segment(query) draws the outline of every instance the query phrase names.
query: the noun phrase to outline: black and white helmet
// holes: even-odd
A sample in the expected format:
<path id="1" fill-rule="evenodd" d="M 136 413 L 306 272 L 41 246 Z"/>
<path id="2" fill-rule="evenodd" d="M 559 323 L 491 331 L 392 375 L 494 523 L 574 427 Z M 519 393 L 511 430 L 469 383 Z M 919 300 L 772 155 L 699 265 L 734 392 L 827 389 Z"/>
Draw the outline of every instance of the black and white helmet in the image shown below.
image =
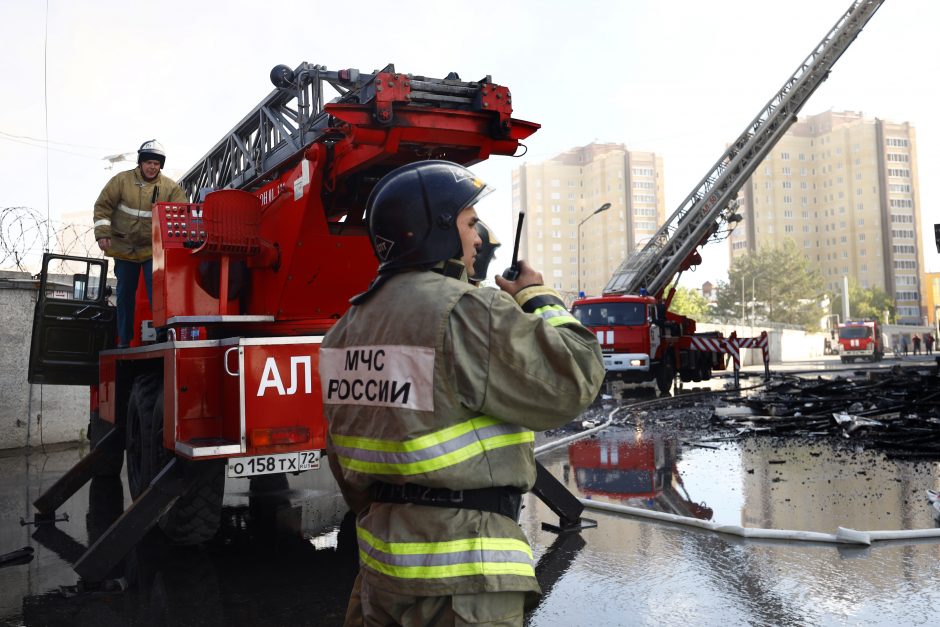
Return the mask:
<path id="1" fill-rule="evenodd" d="M 166 156 L 164 149 L 161 143 L 154 139 L 151 139 L 143 143 L 138 150 L 138 159 L 137 163 L 139 164 L 143 161 L 150 160 L 155 160 L 159 161 L 162 170 L 165 164 Z"/>
<path id="2" fill-rule="evenodd" d="M 369 197 L 366 208 L 369 233 L 374 252 L 379 261 L 379 274 L 386 273 L 408 268 L 430 267 L 441 261 L 462 256 L 462 248 L 456 222 L 458 214 L 494 191 L 468 169 L 455 163 L 441 160 L 430 160 L 405 165 L 390 172 L 378 182 Z"/>

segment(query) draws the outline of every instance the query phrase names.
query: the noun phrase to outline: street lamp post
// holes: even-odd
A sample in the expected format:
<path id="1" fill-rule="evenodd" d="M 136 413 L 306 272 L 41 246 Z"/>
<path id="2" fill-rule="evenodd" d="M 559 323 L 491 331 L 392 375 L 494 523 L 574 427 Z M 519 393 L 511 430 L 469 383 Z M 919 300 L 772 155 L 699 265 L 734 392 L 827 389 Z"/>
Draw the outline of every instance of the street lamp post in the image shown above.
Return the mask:
<path id="1" fill-rule="evenodd" d="M 611 205 L 610 203 L 605 203 L 579 222 L 577 234 L 577 287 L 578 297 L 581 297 L 581 253 L 580 249 L 581 233 L 581 227 L 586 221 L 595 215 L 609 209 Z"/>
<path id="2" fill-rule="evenodd" d="M 753 328 L 756 315 L 755 313 L 756 305 L 756 301 L 755 282 L 756 278 L 763 276 L 764 273 L 759 273 L 752 276 L 752 292 L 751 315 L 751 325 Z"/>

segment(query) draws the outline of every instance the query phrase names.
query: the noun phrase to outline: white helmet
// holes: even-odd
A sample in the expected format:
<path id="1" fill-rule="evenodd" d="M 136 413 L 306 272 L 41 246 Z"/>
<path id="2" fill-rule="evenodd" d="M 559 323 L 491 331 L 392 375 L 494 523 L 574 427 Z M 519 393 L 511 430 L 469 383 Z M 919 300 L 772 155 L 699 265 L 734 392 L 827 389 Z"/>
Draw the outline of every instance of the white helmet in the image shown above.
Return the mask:
<path id="1" fill-rule="evenodd" d="M 146 160 L 155 160 L 159 161 L 162 170 L 165 164 L 166 156 L 164 149 L 161 143 L 154 139 L 145 142 L 141 145 L 138 151 L 138 164 Z"/>

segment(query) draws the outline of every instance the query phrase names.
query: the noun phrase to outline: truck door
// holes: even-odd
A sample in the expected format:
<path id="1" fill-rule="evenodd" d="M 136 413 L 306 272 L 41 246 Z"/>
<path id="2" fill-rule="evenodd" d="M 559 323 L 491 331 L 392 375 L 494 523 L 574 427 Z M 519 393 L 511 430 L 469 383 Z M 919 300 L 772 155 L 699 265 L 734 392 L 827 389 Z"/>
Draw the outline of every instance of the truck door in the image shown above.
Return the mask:
<path id="1" fill-rule="evenodd" d="M 68 256 L 44 253 L 38 295 L 34 312 L 28 372 L 29 383 L 76 385 L 93 385 L 98 383 L 98 352 L 113 347 L 116 334 L 116 309 L 107 303 L 107 282 L 108 260 Z M 69 271 L 62 278 L 49 277 L 50 267 Z"/>

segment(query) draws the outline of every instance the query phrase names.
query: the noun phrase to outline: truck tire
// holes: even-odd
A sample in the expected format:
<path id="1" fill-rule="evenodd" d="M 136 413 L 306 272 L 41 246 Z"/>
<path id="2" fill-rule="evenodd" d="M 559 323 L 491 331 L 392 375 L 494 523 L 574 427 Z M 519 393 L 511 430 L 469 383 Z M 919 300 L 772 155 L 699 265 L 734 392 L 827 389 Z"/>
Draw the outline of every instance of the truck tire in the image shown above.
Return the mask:
<path id="1" fill-rule="evenodd" d="M 707 357 L 702 360 L 701 367 L 701 381 L 709 381 L 712 377 L 712 353 L 706 353 Z"/>
<path id="2" fill-rule="evenodd" d="M 156 473 L 169 459 L 154 459 L 154 454 L 160 454 L 151 447 L 151 436 L 154 407 L 158 396 L 162 397 L 162 377 L 154 373 L 146 373 L 135 378 L 130 392 L 125 424 L 125 450 L 127 461 L 128 486 L 131 497 L 135 500 L 146 490 Z"/>
<path id="3" fill-rule="evenodd" d="M 656 371 L 656 384 L 661 394 L 664 395 L 669 393 L 673 386 L 675 377 L 675 370 L 671 358 L 667 357 L 662 360 L 659 367 Z"/>
<path id="4" fill-rule="evenodd" d="M 153 479 L 175 456 L 163 446 L 163 420 L 164 416 L 162 375 L 155 373 L 149 373 L 137 377 L 131 390 L 127 415 L 126 444 L 128 479 L 131 496 L 135 499 L 146 490 Z M 187 545 L 202 543 L 214 537 L 220 524 L 222 499 L 224 492 L 224 462 L 213 460 L 192 463 L 211 464 L 215 467 L 198 482 L 191 486 L 159 519 L 158 526 L 173 543 Z"/>

